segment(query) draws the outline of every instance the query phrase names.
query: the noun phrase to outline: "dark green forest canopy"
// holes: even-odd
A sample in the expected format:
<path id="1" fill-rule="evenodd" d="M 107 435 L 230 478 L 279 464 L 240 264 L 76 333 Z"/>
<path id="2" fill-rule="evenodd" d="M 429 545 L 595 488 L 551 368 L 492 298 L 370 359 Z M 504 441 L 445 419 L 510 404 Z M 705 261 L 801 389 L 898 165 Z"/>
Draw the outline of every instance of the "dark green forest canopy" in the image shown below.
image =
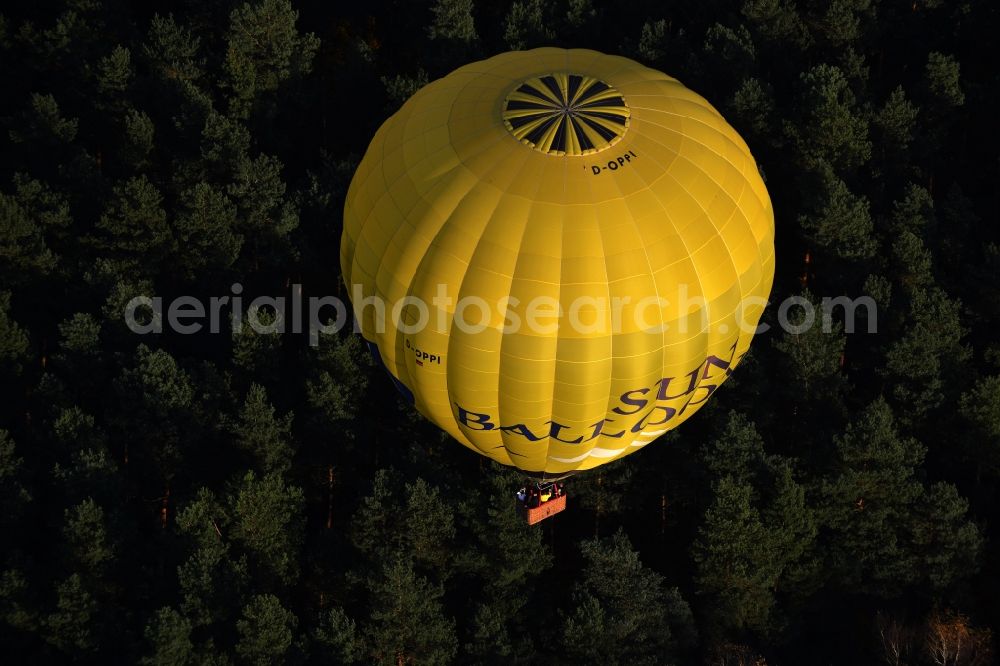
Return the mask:
<path id="1" fill-rule="evenodd" d="M 338 2 L 136 2 L 6 2 L 0 14 L 0 355 L 0 646 L 19 663 L 641 663 L 990 663 L 991 627 L 1000 630 L 1000 549 L 997 531 L 1000 482 L 1000 142 L 995 127 L 1000 81 L 988 54 L 1000 28 L 997 4 L 988 0 L 783 0 L 632 2 L 577 0 Z M 517 517 L 511 495 L 523 479 L 478 459 L 410 411 L 349 330 L 310 346 L 305 335 L 230 333 L 135 335 L 123 323 L 123 306 L 135 296 L 228 295 L 241 283 L 246 304 L 256 295 L 342 294 L 338 260 L 343 198 L 351 175 L 377 126 L 420 86 L 473 59 L 546 44 L 623 54 L 675 76 L 713 103 L 746 139 L 764 174 L 776 211 L 777 269 L 773 299 L 871 296 L 879 306 L 877 333 L 846 333 L 843 320 L 797 335 L 771 329 L 702 413 L 643 452 L 571 482 L 570 511 L 531 529 Z"/>

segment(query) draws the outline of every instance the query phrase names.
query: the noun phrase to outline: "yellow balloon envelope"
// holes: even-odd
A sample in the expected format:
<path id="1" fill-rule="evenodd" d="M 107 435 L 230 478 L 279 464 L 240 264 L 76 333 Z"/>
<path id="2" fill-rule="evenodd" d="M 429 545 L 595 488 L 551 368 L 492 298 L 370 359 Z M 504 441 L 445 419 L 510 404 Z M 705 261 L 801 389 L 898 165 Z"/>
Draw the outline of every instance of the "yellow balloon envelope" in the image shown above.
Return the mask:
<path id="1" fill-rule="evenodd" d="M 669 76 L 624 58 L 591 51 L 546 48 L 502 54 L 461 68 L 421 89 L 379 128 L 355 174 L 346 197 L 340 264 L 362 332 L 399 386 L 421 412 L 471 450 L 538 476 L 554 476 L 597 466 L 636 451 L 694 414 L 733 370 L 748 349 L 774 277 L 773 210 L 755 162 L 743 140 L 707 101 Z"/>

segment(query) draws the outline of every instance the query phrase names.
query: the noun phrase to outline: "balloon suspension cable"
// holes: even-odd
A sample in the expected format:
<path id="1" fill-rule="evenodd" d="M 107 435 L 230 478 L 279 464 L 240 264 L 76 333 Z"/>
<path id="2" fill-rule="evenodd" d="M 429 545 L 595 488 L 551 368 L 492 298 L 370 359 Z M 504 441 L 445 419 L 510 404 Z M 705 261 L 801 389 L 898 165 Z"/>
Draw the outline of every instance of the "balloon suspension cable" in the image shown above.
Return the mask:
<path id="1" fill-rule="evenodd" d="M 539 476 L 537 473 L 528 475 L 529 484 L 534 485 L 563 481 L 577 474 L 579 470 L 571 470 L 571 471 L 559 473 L 541 473 Z"/>

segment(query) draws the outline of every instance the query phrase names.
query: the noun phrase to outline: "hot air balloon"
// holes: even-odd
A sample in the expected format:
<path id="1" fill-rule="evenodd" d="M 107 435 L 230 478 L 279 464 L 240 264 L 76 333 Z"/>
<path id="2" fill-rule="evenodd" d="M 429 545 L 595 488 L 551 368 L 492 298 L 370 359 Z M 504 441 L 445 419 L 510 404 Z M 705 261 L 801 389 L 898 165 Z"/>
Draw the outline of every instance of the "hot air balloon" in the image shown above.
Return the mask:
<path id="1" fill-rule="evenodd" d="M 471 450 L 544 481 L 593 468 L 635 452 L 691 417 L 732 372 L 748 349 L 772 284 L 774 267 L 774 221 L 769 196 L 748 146 L 713 106 L 672 77 L 625 58 L 588 50 L 546 48 L 503 54 L 462 67 L 422 88 L 379 128 L 354 175 L 345 200 L 341 268 L 362 333 L 399 388 L 420 412 Z"/>

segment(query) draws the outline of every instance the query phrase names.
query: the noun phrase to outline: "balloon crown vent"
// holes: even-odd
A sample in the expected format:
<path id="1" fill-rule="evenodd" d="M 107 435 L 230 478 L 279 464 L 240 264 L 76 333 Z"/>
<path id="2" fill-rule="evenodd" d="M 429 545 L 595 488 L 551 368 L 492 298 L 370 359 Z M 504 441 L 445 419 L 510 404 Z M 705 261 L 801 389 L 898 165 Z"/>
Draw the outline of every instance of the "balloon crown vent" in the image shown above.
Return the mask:
<path id="1" fill-rule="evenodd" d="M 567 73 L 553 73 L 529 79 L 523 82 L 505 98 L 502 114 L 504 124 L 513 136 L 529 147 L 550 155 L 585 155 L 599 152 L 617 143 L 624 135 L 629 125 L 630 111 L 621 93 L 603 81 L 593 77 Z"/>

